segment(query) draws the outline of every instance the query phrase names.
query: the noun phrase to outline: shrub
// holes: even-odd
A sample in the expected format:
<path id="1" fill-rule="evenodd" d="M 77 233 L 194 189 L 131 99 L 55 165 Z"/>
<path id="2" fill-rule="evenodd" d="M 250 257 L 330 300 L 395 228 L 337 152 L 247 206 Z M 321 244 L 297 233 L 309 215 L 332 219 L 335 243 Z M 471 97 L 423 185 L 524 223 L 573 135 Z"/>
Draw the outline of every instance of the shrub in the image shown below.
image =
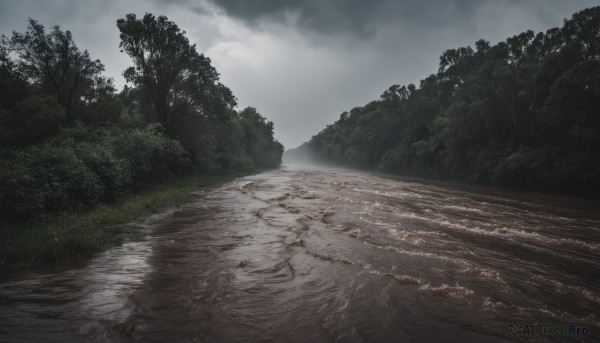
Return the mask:
<path id="1" fill-rule="evenodd" d="M 4 146 L 23 146 L 30 145 L 54 134 L 58 131 L 58 127 L 64 122 L 65 116 L 63 108 L 51 98 L 35 96 L 32 96 L 19 101 L 8 111 L 0 111 L 0 144 Z"/>
<path id="2" fill-rule="evenodd" d="M 87 167 L 94 171 L 98 176 L 104 187 L 103 201 L 112 201 L 117 196 L 125 192 L 130 186 L 132 182 L 132 178 L 131 163 L 125 159 L 115 156 L 112 152 L 112 147 L 104 144 L 82 143 L 74 147 L 77 157 L 83 161 Z"/>
<path id="3" fill-rule="evenodd" d="M 176 174 L 181 174 L 189 168 L 189 161 L 183 148 L 180 143 L 165 136 L 151 127 L 144 130 L 138 130 L 126 131 L 117 136 L 113 143 L 115 152 L 118 155 L 131 163 L 132 177 L 136 186 L 140 186 L 169 178 Z"/>
<path id="4" fill-rule="evenodd" d="M 74 151 L 68 147 L 56 147 L 46 144 L 45 145 L 32 147 L 16 152 L 11 160 L 4 163 L 0 174 L 4 181 L 0 186 L 0 210 L 3 218 L 11 220 L 35 217 L 41 213 L 68 210 L 77 210 L 90 205 L 97 204 L 102 198 L 104 191 L 104 186 L 95 172 L 86 166 L 84 162 L 78 159 Z"/>
<path id="5" fill-rule="evenodd" d="M 5 152 L 0 167 L 0 177 L 3 181 L 0 185 L 0 214 L 3 221 L 11 221 L 37 217 L 46 213 L 80 209 L 115 199 L 119 194 L 181 174 L 189 169 L 189 161 L 184 150 L 180 144 L 152 128 L 142 130 L 104 129 L 89 130 L 84 125 L 77 125 L 64 131 L 62 135 L 47 143 L 26 148 L 13 152 Z"/>

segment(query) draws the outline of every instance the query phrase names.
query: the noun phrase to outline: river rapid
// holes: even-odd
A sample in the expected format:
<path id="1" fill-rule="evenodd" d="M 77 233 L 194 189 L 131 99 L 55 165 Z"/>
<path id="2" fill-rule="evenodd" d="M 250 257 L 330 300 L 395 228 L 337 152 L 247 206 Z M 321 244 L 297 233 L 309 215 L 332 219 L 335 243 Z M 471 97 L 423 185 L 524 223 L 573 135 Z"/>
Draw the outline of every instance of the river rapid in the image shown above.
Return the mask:
<path id="1" fill-rule="evenodd" d="M 600 341 L 600 202 L 575 198 L 515 192 L 449 183 L 390 177 L 339 169 L 284 166 L 280 169 L 246 177 L 194 193 L 190 201 L 139 221 L 147 237 L 110 250 L 88 261 L 2 273 L 0 277 L 0 341 L 13 342 L 106 342 L 185 342 L 274 341 L 279 342 L 464 341 L 469 342 L 540 341 Z"/>

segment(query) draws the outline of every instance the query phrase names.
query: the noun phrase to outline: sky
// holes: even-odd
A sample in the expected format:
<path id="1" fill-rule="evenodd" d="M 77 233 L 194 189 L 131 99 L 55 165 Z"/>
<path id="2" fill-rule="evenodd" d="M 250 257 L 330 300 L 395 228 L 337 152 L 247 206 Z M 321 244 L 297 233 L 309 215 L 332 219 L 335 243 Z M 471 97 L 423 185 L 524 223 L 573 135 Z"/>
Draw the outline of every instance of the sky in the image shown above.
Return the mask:
<path id="1" fill-rule="evenodd" d="M 105 67 L 105 75 L 112 77 L 120 90 L 125 83 L 121 73 L 133 63 L 127 55 L 119 51 L 119 36 L 116 21 L 131 12 L 141 17 L 147 12 L 166 16 L 183 30 L 199 51 L 210 58 L 220 74 L 221 80 L 237 96 L 239 109 L 254 107 L 275 125 L 275 137 L 288 149 L 296 147 L 339 118 L 341 113 L 376 99 L 391 85 L 418 84 L 420 80 L 437 71 L 440 55 L 445 50 L 474 44 L 478 39 L 484 38 L 493 44 L 530 29 L 537 32 L 560 26 L 565 18 L 584 8 L 600 5 L 600 0 L 345 0 L 149 0 L 145 1 L 119 0 L 94 1 L 88 0 L 0 0 L 0 34 L 10 35 L 12 31 L 22 32 L 26 30 L 28 17 L 35 19 L 48 28 L 58 24 L 64 30 L 70 30 L 79 48 L 88 51 L 92 58 L 101 60 Z"/>

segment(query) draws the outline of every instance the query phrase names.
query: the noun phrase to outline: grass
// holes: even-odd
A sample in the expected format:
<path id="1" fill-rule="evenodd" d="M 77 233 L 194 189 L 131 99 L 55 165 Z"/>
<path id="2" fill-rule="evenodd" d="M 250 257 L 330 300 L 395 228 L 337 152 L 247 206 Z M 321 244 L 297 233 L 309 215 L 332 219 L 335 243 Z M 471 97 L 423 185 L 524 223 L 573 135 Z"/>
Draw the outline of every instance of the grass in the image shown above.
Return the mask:
<path id="1" fill-rule="evenodd" d="M 143 238 L 142 230 L 131 221 L 155 212 L 162 208 L 185 202 L 193 191 L 241 176 L 250 174 L 253 172 L 230 172 L 219 175 L 193 174 L 181 177 L 153 186 L 146 190 L 126 196 L 111 204 L 105 204 L 81 213 L 66 213 L 46 217 L 40 220 L 25 222 L 11 225 L 0 230 L 0 268 L 20 268 L 37 264 L 59 262 L 69 259 L 90 256 L 130 240 L 138 240 Z"/>

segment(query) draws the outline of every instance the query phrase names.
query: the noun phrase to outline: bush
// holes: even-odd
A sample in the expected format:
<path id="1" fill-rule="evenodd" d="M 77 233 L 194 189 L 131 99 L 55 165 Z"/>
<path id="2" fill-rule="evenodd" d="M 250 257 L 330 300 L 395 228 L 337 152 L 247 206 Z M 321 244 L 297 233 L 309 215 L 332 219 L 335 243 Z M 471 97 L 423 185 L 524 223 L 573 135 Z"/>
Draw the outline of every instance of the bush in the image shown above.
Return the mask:
<path id="1" fill-rule="evenodd" d="M 51 98 L 35 96 L 32 96 L 19 101 L 8 111 L 0 111 L 0 145 L 5 146 L 26 146 L 40 141 L 56 133 L 59 127 L 65 121 L 65 116 L 63 108 Z"/>
<path id="2" fill-rule="evenodd" d="M 78 158 L 73 150 L 68 147 L 54 147 L 46 144 L 25 149 L 15 153 L 12 159 L 3 164 L 0 174 L 4 181 L 0 187 L 0 209 L 2 217 L 10 221 L 16 219 L 31 218 L 43 213 L 67 210 L 77 210 L 87 206 L 99 203 L 104 193 L 104 187 L 97 174 Z"/>
<path id="3" fill-rule="evenodd" d="M 0 214 L 3 221 L 12 221 L 38 217 L 43 214 L 55 212 L 77 210 L 103 202 L 109 202 L 122 193 L 181 174 L 189 169 L 189 162 L 181 145 L 152 128 L 142 130 L 104 129 L 89 130 L 85 126 L 77 125 L 64 131 L 62 135 L 47 143 L 30 147 L 10 153 L 5 151 L 0 168 L 0 176 L 3 181 L 0 185 Z"/>
<path id="4" fill-rule="evenodd" d="M 110 146 L 100 144 L 84 143 L 75 146 L 76 155 L 92 170 L 95 172 L 104 186 L 103 201 L 112 201 L 119 195 L 125 193 L 132 182 L 131 162 L 114 155 Z"/>
<path id="5" fill-rule="evenodd" d="M 113 143 L 115 153 L 131 163 L 132 176 L 134 184 L 138 187 L 151 183 L 167 179 L 174 175 L 182 173 L 189 169 L 189 160 L 186 156 L 185 151 L 179 142 L 171 139 L 156 131 L 154 127 L 143 130 L 138 130 L 126 131 L 117 136 Z"/>

